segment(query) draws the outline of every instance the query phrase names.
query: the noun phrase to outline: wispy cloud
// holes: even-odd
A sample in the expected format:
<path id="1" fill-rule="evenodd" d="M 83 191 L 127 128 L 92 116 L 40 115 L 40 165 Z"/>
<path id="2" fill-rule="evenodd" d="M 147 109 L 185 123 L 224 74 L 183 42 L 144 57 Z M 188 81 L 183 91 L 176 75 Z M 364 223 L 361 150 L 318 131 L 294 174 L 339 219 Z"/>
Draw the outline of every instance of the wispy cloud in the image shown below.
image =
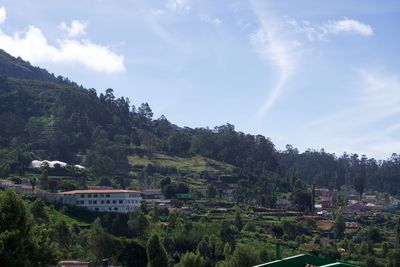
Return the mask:
<path id="1" fill-rule="evenodd" d="M 314 144 L 318 145 L 337 152 L 357 152 L 380 158 L 389 157 L 392 152 L 400 152 L 400 142 L 393 136 L 400 131 L 400 124 L 392 119 L 400 114 L 400 81 L 398 76 L 388 73 L 362 69 L 355 72 L 355 77 L 358 77 L 359 82 L 353 85 L 359 88 L 353 92 L 357 94 L 357 100 L 353 102 L 351 106 L 321 117 L 307 124 L 299 130 L 299 135 L 307 136 L 312 139 Z"/>
<path id="2" fill-rule="evenodd" d="M 168 0 L 166 4 L 167 9 L 175 11 L 185 10 L 187 11 L 191 9 L 191 7 L 188 2 L 187 0 Z"/>
<path id="3" fill-rule="evenodd" d="M 66 32 L 66 34 L 70 37 L 75 37 L 80 36 L 85 34 L 85 30 L 87 26 L 87 24 L 86 22 L 82 22 L 78 20 L 73 20 L 69 26 L 64 22 L 61 22 L 58 28 Z"/>
<path id="4" fill-rule="evenodd" d="M 373 30 L 371 26 L 367 24 L 365 24 L 359 21 L 352 19 L 345 18 L 345 19 L 334 21 L 329 21 L 322 26 L 322 30 L 327 34 L 349 33 L 353 33 L 358 34 L 365 36 L 369 36 L 373 35 Z"/>
<path id="5" fill-rule="evenodd" d="M 4 23 L 6 19 L 6 11 L 5 7 L 0 7 L 0 24 Z"/>
<path id="6" fill-rule="evenodd" d="M 260 26 L 261 27 L 250 35 L 250 43 L 260 56 L 268 62 L 273 64 L 279 71 L 278 79 L 273 86 L 267 98 L 258 110 L 255 116 L 260 117 L 264 116 L 279 98 L 282 94 L 289 80 L 296 71 L 296 67 L 300 59 L 302 52 L 307 49 L 307 43 L 303 38 L 299 38 L 299 33 L 304 34 L 309 41 L 322 40 L 327 40 L 327 37 L 344 33 L 355 34 L 365 36 L 370 36 L 374 34 L 372 27 L 369 25 L 353 19 L 330 20 L 318 25 L 313 25 L 308 21 L 299 22 L 294 19 L 283 16 L 278 17 L 269 11 L 265 3 L 257 0 L 250 1 L 254 15 L 255 14 Z"/>
<path id="7" fill-rule="evenodd" d="M 256 50 L 260 54 L 262 58 L 274 64 L 280 72 L 278 80 L 274 86 L 269 96 L 257 112 L 257 116 L 263 116 L 273 105 L 283 91 L 286 84 L 291 75 L 294 71 L 299 51 L 298 48 L 301 45 L 295 40 L 291 40 L 284 35 L 285 30 L 283 29 L 283 25 L 279 19 L 274 18 L 274 16 L 265 12 L 266 8 L 262 6 L 256 0 L 252 2 L 252 8 L 259 22 L 260 27 L 257 31 L 250 35 L 250 43 Z"/>
<path id="8" fill-rule="evenodd" d="M 61 39 L 57 41 L 57 46 L 49 44 L 47 39 L 39 28 L 30 25 L 24 33 L 17 33 L 10 35 L 4 32 L 0 28 L 0 47 L 12 55 L 21 57 L 33 63 L 66 63 L 82 65 L 88 69 L 99 72 L 110 73 L 121 72 L 125 71 L 124 57 L 115 53 L 105 46 L 97 44 L 85 39 L 80 40 L 70 39 Z M 71 34 L 75 36 L 83 33 L 85 26 L 82 30 L 82 25 L 72 23 L 69 29 L 72 30 Z"/>
<path id="9" fill-rule="evenodd" d="M 200 20 L 206 23 L 207 23 L 217 26 L 221 24 L 221 20 L 220 19 L 216 17 L 214 18 L 208 15 L 203 15 L 205 14 L 201 15 L 200 16 Z"/>
<path id="10" fill-rule="evenodd" d="M 372 26 L 354 19 L 350 19 L 346 18 L 339 20 L 330 20 L 321 24 L 314 25 L 308 21 L 299 22 L 295 19 L 286 17 L 286 22 L 293 28 L 295 32 L 305 34 L 309 41 L 322 40 L 327 40 L 328 36 L 337 35 L 343 33 L 354 34 L 364 36 L 372 36 L 374 33 Z"/>

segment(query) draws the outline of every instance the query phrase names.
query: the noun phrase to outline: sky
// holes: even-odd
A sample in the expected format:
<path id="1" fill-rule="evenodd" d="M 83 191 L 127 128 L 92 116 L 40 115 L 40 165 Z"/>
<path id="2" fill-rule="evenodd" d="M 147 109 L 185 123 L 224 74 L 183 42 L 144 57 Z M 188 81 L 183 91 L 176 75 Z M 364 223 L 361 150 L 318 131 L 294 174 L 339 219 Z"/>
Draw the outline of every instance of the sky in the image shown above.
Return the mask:
<path id="1" fill-rule="evenodd" d="M 393 153 L 400 153 L 400 33 L 400 2 L 396 0 L 337 0 L 333 1 L 309 0 L 298 1 L 280 0 L 162 0 L 158 1 L 72 0 L 0 0 L 0 47 L 12 55 L 20 57 L 57 75 L 65 76 L 87 88 L 95 88 L 99 93 L 113 87 L 116 96 L 128 96 L 132 104 L 149 103 L 156 118 L 164 114 L 175 125 L 193 127 L 211 127 L 231 123 L 239 131 L 252 134 L 261 134 L 271 139 L 280 151 L 289 143 L 301 151 L 308 149 L 323 149 L 341 156 L 342 152 L 363 154 L 378 159 L 386 159 Z"/>

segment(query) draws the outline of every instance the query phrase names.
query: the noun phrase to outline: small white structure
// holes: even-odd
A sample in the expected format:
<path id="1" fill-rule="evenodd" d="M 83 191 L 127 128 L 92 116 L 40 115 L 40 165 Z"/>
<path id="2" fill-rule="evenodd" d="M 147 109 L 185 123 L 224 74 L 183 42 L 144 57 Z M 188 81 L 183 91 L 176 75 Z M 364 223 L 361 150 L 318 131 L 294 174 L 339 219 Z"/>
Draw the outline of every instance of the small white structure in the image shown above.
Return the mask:
<path id="1" fill-rule="evenodd" d="M 39 169 L 45 165 L 47 164 L 49 167 L 50 168 L 55 168 L 56 165 L 60 166 L 61 168 L 65 168 L 68 164 L 64 162 L 58 161 L 52 161 L 44 160 L 42 161 L 38 160 L 34 160 L 30 163 L 29 167 L 35 169 Z M 78 169 L 85 169 L 85 167 L 77 164 L 77 165 L 72 166 Z"/>
<path id="2" fill-rule="evenodd" d="M 81 170 L 86 169 L 84 166 L 76 164 L 76 165 L 73 166 L 78 169 L 83 169 Z"/>
<path id="3" fill-rule="evenodd" d="M 140 207 L 142 200 L 142 192 L 134 190 L 109 189 L 103 190 L 99 189 L 99 190 L 90 189 L 88 190 L 77 190 L 57 193 L 62 196 L 62 202 L 68 205 L 72 205 L 85 208 L 93 211 L 108 212 L 112 212 L 127 213 L 132 212 L 136 209 Z"/>
<path id="4" fill-rule="evenodd" d="M 63 168 L 67 166 L 67 163 L 59 161 L 51 161 L 45 160 L 41 161 L 37 160 L 33 160 L 30 165 L 31 168 L 35 168 L 37 169 L 43 167 L 46 163 L 50 168 L 54 168 L 57 163 L 60 167 L 64 167 Z"/>

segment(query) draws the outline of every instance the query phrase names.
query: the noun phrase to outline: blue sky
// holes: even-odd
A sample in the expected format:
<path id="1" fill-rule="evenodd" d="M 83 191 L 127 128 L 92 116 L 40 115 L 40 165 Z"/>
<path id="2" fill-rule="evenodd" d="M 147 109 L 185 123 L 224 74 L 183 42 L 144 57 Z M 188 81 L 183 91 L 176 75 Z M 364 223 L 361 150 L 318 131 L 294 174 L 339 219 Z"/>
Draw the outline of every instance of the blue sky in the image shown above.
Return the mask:
<path id="1" fill-rule="evenodd" d="M 322 149 L 339 154 L 345 152 L 362 154 L 379 159 L 388 158 L 394 152 L 400 153 L 400 69 L 398 57 L 400 48 L 400 3 L 396 1 L 341 0 L 335 1 L 306 0 L 302 1 L 256 1 L 175 0 L 155 1 L 116 1 L 112 0 L 48 1 L 7 0 L 0 2 L 0 47 L 52 72 L 66 76 L 88 88 L 95 88 L 99 93 L 111 86 L 117 95 L 129 97 L 133 105 L 148 102 L 157 117 L 163 114 L 172 122 L 181 126 L 198 127 L 212 127 L 228 123 L 233 123 L 238 131 L 269 136 L 280 150 L 287 144 L 291 144 L 303 151 L 308 148 Z"/>

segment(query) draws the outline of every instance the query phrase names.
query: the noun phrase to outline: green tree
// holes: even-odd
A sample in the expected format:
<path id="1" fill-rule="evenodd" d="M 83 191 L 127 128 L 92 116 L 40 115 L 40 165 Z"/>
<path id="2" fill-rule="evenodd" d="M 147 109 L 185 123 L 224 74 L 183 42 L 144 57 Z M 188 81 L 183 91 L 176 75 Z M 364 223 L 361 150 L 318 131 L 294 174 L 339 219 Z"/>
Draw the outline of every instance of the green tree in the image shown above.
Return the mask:
<path id="1" fill-rule="evenodd" d="M 61 221 L 56 222 L 53 228 L 53 234 L 54 238 L 61 247 L 67 249 L 69 248 L 72 241 L 71 236 L 71 234 L 68 226 L 64 220 L 59 220 Z"/>
<path id="2" fill-rule="evenodd" d="M 114 250 L 115 246 L 114 244 L 114 240 L 111 235 L 104 231 L 104 230 L 101 225 L 100 220 L 98 217 L 93 223 L 90 235 L 89 244 L 91 252 L 94 256 L 98 262 L 104 258 L 108 258 L 112 257 Z"/>
<path id="3" fill-rule="evenodd" d="M 35 263 L 34 260 L 36 248 L 32 239 L 32 222 L 22 199 L 14 191 L 8 190 L 4 193 L 0 193 L 0 266 L 39 266 L 41 263 Z"/>
<path id="4" fill-rule="evenodd" d="M 48 188 L 49 183 L 48 182 L 48 170 L 46 169 L 44 169 L 41 175 L 40 183 L 43 190 L 47 190 Z"/>
<path id="5" fill-rule="evenodd" d="M 146 239 L 147 237 L 147 232 L 150 224 L 146 216 L 141 209 L 137 209 L 132 213 L 130 214 L 129 219 L 127 223 L 129 228 L 132 232 L 134 237 L 137 237 L 141 239 Z"/>
<path id="6" fill-rule="evenodd" d="M 386 258 L 389 252 L 389 244 L 387 242 L 383 242 L 382 245 L 382 255 L 385 259 Z"/>
<path id="7" fill-rule="evenodd" d="M 181 258 L 179 263 L 174 266 L 177 267 L 201 267 L 205 266 L 205 262 L 202 256 L 193 252 L 186 252 Z"/>
<path id="8" fill-rule="evenodd" d="M 259 252 L 259 260 L 261 263 L 265 263 L 270 261 L 271 259 L 271 257 L 267 249 L 266 248 L 262 248 Z"/>
<path id="9" fill-rule="evenodd" d="M 380 230 L 376 227 L 372 226 L 368 228 L 368 233 L 367 231 L 368 237 L 368 239 L 374 242 L 374 243 L 378 243 L 382 240 L 382 236 Z"/>
<path id="10" fill-rule="evenodd" d="M 148 261 L 149 267 L 167 267 L 169 264 L 168 257 L 166 251 L 164 247 L 161 243 L 157 234 L 153 234 L 150 238 L 147 243 L 147 251 Z"/>
<path id="11" fill-rule="evenodd" d="M 243 229 L 244 223 L 239 211 L 236 211 L 236 213 L 234 221 L 235 226 L 237 227 L 240 232 Z"/>
<path id="12" fill-rule="evenodd" d="M 219 235 L 222 241 L 228 243 L 233 251 L 234 247 L 235 249 L 236 242 L 236 238 L 235 240 L 236 234 L 236 229 L 232 224 L 230 221 L 222 221 L 221 226 L 219 233 Z"/>
<path id="13" fill-rule="evenodd" d="M 227 266 L 232 267 L 238 267 L 253 266 L 259 263 L 259 258 L 254 249 L 248 246 L 242 245 L 236 248 L 231 257 L 228 261 L 229 262 Z"/>
<path id="14" fill-rule="evenodd" d="M 297 209 L 298 210 L 303 212 L 306 211 L 311 211 L 312 207 L 312 199 L 310 195 L 307 191 L 303 190 L 298 190 L 293 193 L 291 197 L 292 197 L 292 200 L 293 204 Z"/>
<path id="15" fill-rule="evenodd" d="M 376 262 L 376 260 L 374 256 L 368 256 L 366 260 L 366 267 L 374 267 L 378 266 Z"/>
<path id="16" fill-rule="evenodd" d="M 341 239 L 344 237 L 344 233 L 346 228 L 346 224 L 344 218 L 342 216 L 338 216 L 335 221 L 334 228 L 334 230 L 338 238 Z"/>
<path id="17" fill-rule="evenodd" d="M 400 251 L 398 250 L 396 250 L 392 252 L 389 255 L 389 266 L 392 267 L 396 267 L 400 266 Z"/>
<path id="18" fill-rule="evenodd" d="M 35 192 L 36 182 L 37 184 L 37 178 L 36 177 L 32 177 L 31 179 L 30 177 L 30 182 L 32 189 L 33 192 Z"/>
<path id="19" fill-rule="evenodd" d="M 174 198 L 176 193 L 175 188 L 172 184 L 168 184 L 166 185 L 162 188 L 162 192 L 167 199 Z"/>
<path id="20" fill-rule="evenodd" d="M 366 157 L 363 155 L 361 159 L 360 170 L 359 172 L 356 176 L 354 181 L 354 185 L 355 189 L 359 194 L 360 199 L 361 199 L 365 188 L 366 176 L 367 173 L 366 168 Z"/>
<path id="21" fill-rule="evenodd" d="M 4 177 L 4 178 L 8 176 L 10 173 L 11 169 L 9 164 L 7 163 L 4 163 L 0 164 L 0 177 Z"/>
<path id="22" fill-rule="evenodd" d="M 116 243 L 116 258 L 120 264 L 124 266 L 131 267 L 146 267 L 148 263 L 147 255 L 145 247 L 139 243 L 133 240 L 126 239 L 122 239 Z"/>
<path id="23" fill-rule="evenodd" d="M 34 217 L 35 221 L 40 223 L 47 222 L 48 220 L 48 215 L 45 209 L 46 205 L 44 201 L 42 199 L 38 198 L 31 204 L 31 212 Z"/>

